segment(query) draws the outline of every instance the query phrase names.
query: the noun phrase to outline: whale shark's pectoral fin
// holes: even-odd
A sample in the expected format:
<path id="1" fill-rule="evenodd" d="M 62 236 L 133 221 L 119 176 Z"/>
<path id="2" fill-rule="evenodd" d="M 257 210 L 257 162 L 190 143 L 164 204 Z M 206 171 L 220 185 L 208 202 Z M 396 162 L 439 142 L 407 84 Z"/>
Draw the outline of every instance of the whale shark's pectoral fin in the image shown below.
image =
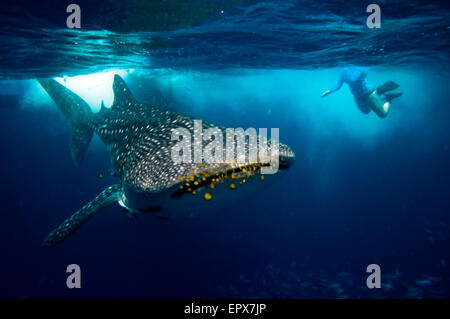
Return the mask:
<path id="1" fill-rule="evenodd" d="M 121 191 L 121 184 L 116 184 L 107 188 L 98 195 L 91 201 L 66 220 L 59 226 L 49 234 L 43 243 L 43 247 L 52 247 L 57 245 L 73 234 L 77 230 L 90 218 L 100 211 L 102 209 L 119 200 L 119 196 Z"/>

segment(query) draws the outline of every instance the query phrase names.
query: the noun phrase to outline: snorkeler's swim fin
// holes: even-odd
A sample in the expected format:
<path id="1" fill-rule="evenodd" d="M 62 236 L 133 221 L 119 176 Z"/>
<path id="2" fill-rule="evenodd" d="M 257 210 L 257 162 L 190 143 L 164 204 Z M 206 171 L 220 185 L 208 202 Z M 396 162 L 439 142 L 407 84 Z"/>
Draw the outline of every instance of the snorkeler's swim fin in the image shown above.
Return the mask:
<path id="1" fill-rule="evenodd" d="M 398 93 L 388 93 L 384 94 L 384 96 L 383 100 L 389 102 L 393 101 L 391 100 L 398 97 L 399 97 L 404 93 L 400 92 Z"/>
<path id="2" fill-rule="evenodd" d="M 43 247 L 51 247 L 55 246 L 63 241 L 71 235 L 77 230 L 90 218 L 104 208 L 115 202 L 120 200 L 119 195 L 120 197 L 121 186 L 120 184 L 116 184 L 107 188 L 91 201 L 66 220 L 59 226 L 49 234 L 43 243 Z"/>
<path id="3" fill-rule="evenodd" d="M 387 81 L 382 85 L 377 88 L 377 94 L 380 95 L 384 94 L 386 92 L 394 90 L 398 88 L 399 86 L 400 85 L 392 81 Z"/>

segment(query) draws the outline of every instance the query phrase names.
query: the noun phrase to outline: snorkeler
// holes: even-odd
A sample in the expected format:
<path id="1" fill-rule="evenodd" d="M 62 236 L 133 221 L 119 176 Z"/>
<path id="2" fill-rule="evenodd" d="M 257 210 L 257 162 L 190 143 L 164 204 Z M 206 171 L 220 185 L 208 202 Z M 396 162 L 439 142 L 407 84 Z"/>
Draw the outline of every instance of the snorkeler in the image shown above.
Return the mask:
<path id="1" fill-rule="evenodd" d="M 389 114 L 392 99 L 401 96 L 403 93 L 385 93 L 394 90 L 400 86 L 392 81 L 388 81 L 382 85 L 375 89 L 369 84 L 366 78 L 366 68 L 354 66 L 352 67 L 348 67 L 343 70 L 341 74 L 338 82 L 333 88 L 322 93 L 322 98 L 340 89 L 345 81 L 348 84 L 355 99 L 357 105 L 363 114 L 368 114 L 372 109 L 380 118 L 384 118 Z"/>

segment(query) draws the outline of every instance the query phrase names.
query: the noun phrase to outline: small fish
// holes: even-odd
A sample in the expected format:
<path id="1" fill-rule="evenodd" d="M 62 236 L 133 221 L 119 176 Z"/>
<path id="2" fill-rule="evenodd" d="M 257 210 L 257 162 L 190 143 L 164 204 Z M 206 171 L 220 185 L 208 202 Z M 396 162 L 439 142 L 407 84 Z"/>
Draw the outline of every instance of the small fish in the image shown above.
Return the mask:
<path id="1" fill-rule="evenodd" d="M 416 287 L 409 287 L 408 292 L 406 296 L 408 298 L 415 298 L 419 299 L 423 298 L 422 295 L 422 290 Z"/>
<path id="2" fill-rule="evenodd" d="M 403 276 L 403 273 L 397 270 L 393 273 L 388 273 L 382 276 L 386 279 L 392 280 L 397 279 Z"/>
<path id="3" fill-rule="evenodd" d="M 434 284 L 428 279 L 423 279 L 425 280 L 416 280 L 416 284 L 422 287 L 426 286 L 430 286 Z"/>
<path id="4" fill-rule="evenodd" d="M 425 278 L 430 281 L 432 282 L 436 282 L 435 283 L 442 281 L 441 280 L 439 277 L 431 276 L 427 275 Z"/>
<path id="5" fill-rule="evenodd" d="M 385 283 L 382 285 L 385 290 L 389 291 L 389 290 L 393 289 L 393 287 L 390 281 L 386 282 L 388 283 Z"/>

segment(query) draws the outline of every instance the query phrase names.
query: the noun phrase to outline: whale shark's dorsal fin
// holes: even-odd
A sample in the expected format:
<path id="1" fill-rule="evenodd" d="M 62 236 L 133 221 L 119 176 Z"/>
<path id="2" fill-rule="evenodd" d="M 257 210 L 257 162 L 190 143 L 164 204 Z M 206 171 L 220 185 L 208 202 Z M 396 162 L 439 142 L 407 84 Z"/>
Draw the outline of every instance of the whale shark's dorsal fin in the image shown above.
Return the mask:
<path id="1" fill-rule="evenodd" d="M 127 107 L 132 105 L 137 102 L 136 101 L 130 90 L 125 82 L 120 76 L 116 74 L 114 77 L 113 87 L 114 97 L 114 101 L 112 107 L 113 108 Z"/>
<path id="2" fill-rule="evenodd" d="M 73 234 L 77 230 L 90 218 L 104 208 L 115 202 L 120 200 L 121 184 L 116 184 L 111 186 L 110 186 L 103 191 L 87 204 L 67 219 L 59 226 L 48 235 L 43 244 L 44 247 L 51 247 L 55 246 L 63 241 Z"/>

